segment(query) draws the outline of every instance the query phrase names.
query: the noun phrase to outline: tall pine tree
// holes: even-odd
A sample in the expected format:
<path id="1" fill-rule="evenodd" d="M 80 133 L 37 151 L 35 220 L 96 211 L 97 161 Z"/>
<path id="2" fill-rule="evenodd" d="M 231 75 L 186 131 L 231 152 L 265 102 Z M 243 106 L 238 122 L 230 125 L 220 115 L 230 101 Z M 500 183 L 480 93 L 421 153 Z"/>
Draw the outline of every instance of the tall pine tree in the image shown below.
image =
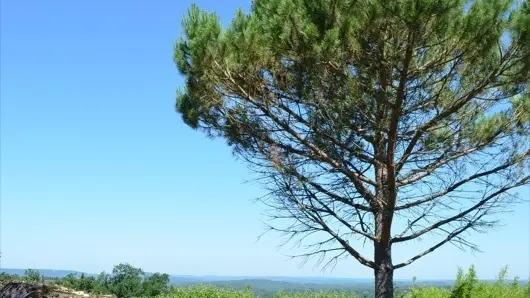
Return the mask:
<path id="1" fill-rule="evenodd" d="M 303 241 L 307 250 L 302 257 L 327 255 L 329 263 L 346 254 L 374 270 L 376 298 L 393 297 L 393 271 L 410 264 L 447 243 L 478 250 L 464 235 L 469 232 L 486 230 L 497 224 L 498 214 L 519 200 L 514 189 L 530 184 L 530 96 L 529 92 L 530 50 L 530 8 L 527 1 L 492 0 L 474 1 L 452 0 L 254 0 L 249 14 L 238 11 L 228 28 L 222 28 L 216 15 L 192 6 L 183 22 L 184 36 L 175 44 L 174 59 L 179 71 L 185 78 L 185 88 L 178 90 L 176 107 L 186 123 L 210 136 L 225 138 L 237 155 L 245 159 L 258 172 L 270 194 L 262 200 L 271 208 L 271 229 L 285 233 L 290 239 Z M 406 260 L 392 260 L 392 247 L 399 243 L 420 239 L 429 234 L 436 244 Z M 373 256 L 362 256 L 357 249 L 360 241 L 373 243 Z M 325 238 L 311 243 L 313 233 Z"/>

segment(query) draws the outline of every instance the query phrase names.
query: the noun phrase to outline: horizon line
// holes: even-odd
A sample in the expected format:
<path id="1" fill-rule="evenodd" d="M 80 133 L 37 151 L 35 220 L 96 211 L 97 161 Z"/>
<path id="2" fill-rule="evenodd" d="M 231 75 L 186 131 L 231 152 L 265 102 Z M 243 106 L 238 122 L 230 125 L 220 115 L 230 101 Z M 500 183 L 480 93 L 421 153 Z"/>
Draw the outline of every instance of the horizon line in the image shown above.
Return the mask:
<path id="1" fill-rule="evenodd" d="M 280 275 L 221 275 L 211 274 L 203 275 L 181 274 L 177 274 L 158 272 L 149 272 L 145 271 L 143 272 L 149 274 L 158 273 L 167 274 L 171 277 L 189 277 L 202 278 L 215 277 L 220 278 L 257 279 L 262 279 L 264 280 L 274 278 L 272 279 L 283 278 L 310 279 L 352 280 L 374 280 L 374 277 L 349 277 L 327 276 L 312 276 Z M 79 270 L 69 269 L 58 269 L 36 268 L 0 268 L 0 272 L 7 270 L 23 270 L 32 269 L 40 271 L 63 271 L 77 273 L 82 273 L 90 275 L 98 275 L 101 273 L 106 271 L 104 270 L 99 273 L 88 272 Z M 415 277 L 416 281 L 455 281 L 457 278 L 421 278 Z M 395 281 L 412 281 L 414 277 L 410 278 L 394 278 Z M 481 280 L 487 281 L 496 280 L 496 278 L 483 279 L 479 278 Z M 519 277 L 518 281 L 526 281 L 529 279 L 523 279 Z"/>

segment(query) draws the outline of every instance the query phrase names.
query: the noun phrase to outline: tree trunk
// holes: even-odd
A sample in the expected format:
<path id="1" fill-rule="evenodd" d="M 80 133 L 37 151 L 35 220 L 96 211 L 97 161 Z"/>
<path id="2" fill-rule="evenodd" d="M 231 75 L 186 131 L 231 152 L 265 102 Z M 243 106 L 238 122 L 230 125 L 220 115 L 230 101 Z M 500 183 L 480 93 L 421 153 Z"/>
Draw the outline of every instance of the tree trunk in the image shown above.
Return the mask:
<path id="1" fill-rule="evenodd" d="M 378 165 L 376 168 L 376 180 L 378 183 L 376 191 L 376 204 L 374 204 L 375 226 L 374 257 L 375 269 L 374 267 L 375 285 L 375 298 L 393 298 L 394 293 L 393 284 L 393 267 L 391 249 L 391 229 L 394 212 L 394 207 L 396 198 L 395 177 L 395 171 L 392 154 L 390 154 L 392 164 Z M 386 156 L 380 156 L 378 160 L 385 160 Z M 383 147 L 375 151 L 384 152 Z"/>
<path id="2" fill-rule="evenodd" d="M 388 244 L 375 242 L 375 262 L 377 267 L 374 269 L 375 281 L 375 298 L 393 298 L 394 289 L 393 288 L 393 269 L 391 253 L 391 246 Z"/>

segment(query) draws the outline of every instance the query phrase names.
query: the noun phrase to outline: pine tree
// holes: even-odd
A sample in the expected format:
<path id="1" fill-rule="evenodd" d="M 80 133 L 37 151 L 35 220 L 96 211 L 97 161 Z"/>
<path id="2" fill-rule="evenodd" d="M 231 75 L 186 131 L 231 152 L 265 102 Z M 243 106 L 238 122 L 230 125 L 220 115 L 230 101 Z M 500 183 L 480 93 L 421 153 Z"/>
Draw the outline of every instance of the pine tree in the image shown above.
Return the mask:
<path id="1" fill-rule="evenodd" d="M 263 200 L 271 209 L 271 229 L 284 233 L 291 240 L 302 240 L 308 251 L 299 257 L 324 256 L 329 265 L 345 254 L 374 270 L 376 298 L 393 297 L 393 271 L 410 264 L 449 242 L 465 248 L 479 249 L 465 237 L 467 232 L 488 230 L 498 222 L 497 213 L 507 211 L 511 204 L 521 201 L 514 190 L 530 183 L 530 96 L 529 92 L 530 50 L 530 7 L 527 1 L 487 0 L 254 0 L 249 13 L 238 11 L 227 28 L 222 28 L 216 15 L 192 6 L 183 21 L 183 37 L 175 44 L 174 59 L 178 69 L 185 78 L 185 86 L 177 92 L 176 108 L 188 125 L 209 135 L 226 139 L 236 155 L 245 159 L 259 175 L 269 193 Z M 392 247 L 399 243 L 420 239 L 429 235 L 438 243 L 402 262 L 392 260 Z M 361 240 L 373 243 L 374 254 L 372 258 L 361 255 L 356 247 Z M 315 234 L 327 236 L 325 240 L 312 242 L 306 236 Z"/>

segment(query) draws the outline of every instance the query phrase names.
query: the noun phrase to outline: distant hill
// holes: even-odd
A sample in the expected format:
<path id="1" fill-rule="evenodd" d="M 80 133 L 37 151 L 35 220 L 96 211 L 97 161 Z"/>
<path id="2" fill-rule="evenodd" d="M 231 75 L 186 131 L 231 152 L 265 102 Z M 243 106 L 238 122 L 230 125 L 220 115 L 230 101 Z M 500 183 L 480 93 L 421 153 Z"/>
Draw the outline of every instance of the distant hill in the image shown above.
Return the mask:
<path id="1" fill-rule="evenodd" d="M 69 274 L 76 274 L 80 275 L 82 273 L 81 272 L 70 270 L 60 270 L 42 269 L 38 269 L 42 275 L 43 274 L 45 277 L 54 278 L 60 278 L 65 277 Z M 23 276 L 25 273 L 26 269 L 16 269 L 2 268 L 1 270 L 0 268 L 0 273 L 7 273 L 7 274 Z M 99 274 L 89 274 L 85 273 L 85 275 L 90 276 L 96 276 Z"/>
<path id="2" fill-rule="evenodd" d="M 206 282 L 211 283 L 223 283 L 237 281 L 237 282 L 248 281 L 269 281 L 282 283 L 305 284 L 331 285 L 356 284 L 372 283 L 373 279 L 355 279 L 337 278 L 315 277 L 294 277 L 272 276 L 200 276 L 170 275 L 171 282 L 176 284 L 195 283 L 199 282 L 200 283 Z"/>
<path id="3" fill-rule="evenodd" d="M 254 281 L 258 280 L 302 284 L 332 284 L 339 285 L 357 283 L 355 284 L 371 283 L 374 281 L 368 278 L 362 279 L 335 278 L 321 277 L 300 277 L 266 276 L 225 276 L 207 275 L 203 276 L 185 275 L 170 275 L 170 281 L 174 284 L 207 283 L 238 281 Z M 99 274 L 68 270 L 37 269 L 42 274 L 47 277 L 54 278 L 58 278 L 65 277 L 69 274 L 75 274 L 79 275 L 83 273 L 87 276 L 98 276 Z M 24 275 L 26 269 L 1 268 L 0 272 L 4 272 L 10 274 Z"/>
<path id="4" fill-rule="evenodd" d="M 369 278 L 352 279 L 348 278 L 318 277 L 300 277 L 278 276 L 225 276 L 207 275 L 203 276 L 185 275 L 170 275 L 170 279 L 171 283 L 176 284 L 204 283 L 206 282 L 210 283 L 238 281 L 268 281 L 288 283 L 301 284 L 334 285 L 357 284 L 369 284 L 373 283 L 373 279 Z M 37 269 L 42 274 L 47 277 L 54 278 L 58 278 L 65 277 L 69 274 L 75 274 L 79 275 L 83 273 L 87 276 L 98 276 L 99 274 L 68 270 Z M 26 269 L 20 269 L 2 268 L 0 272 L 4 272 L 10 274 L 24 275 Z M 410 280 L 396 280 L 396 282 L 401 282 L 410 283 Z M 432 281 L 436 283 L 441 282 L 448 282 L 452 283 L 452 281 Z"/>

